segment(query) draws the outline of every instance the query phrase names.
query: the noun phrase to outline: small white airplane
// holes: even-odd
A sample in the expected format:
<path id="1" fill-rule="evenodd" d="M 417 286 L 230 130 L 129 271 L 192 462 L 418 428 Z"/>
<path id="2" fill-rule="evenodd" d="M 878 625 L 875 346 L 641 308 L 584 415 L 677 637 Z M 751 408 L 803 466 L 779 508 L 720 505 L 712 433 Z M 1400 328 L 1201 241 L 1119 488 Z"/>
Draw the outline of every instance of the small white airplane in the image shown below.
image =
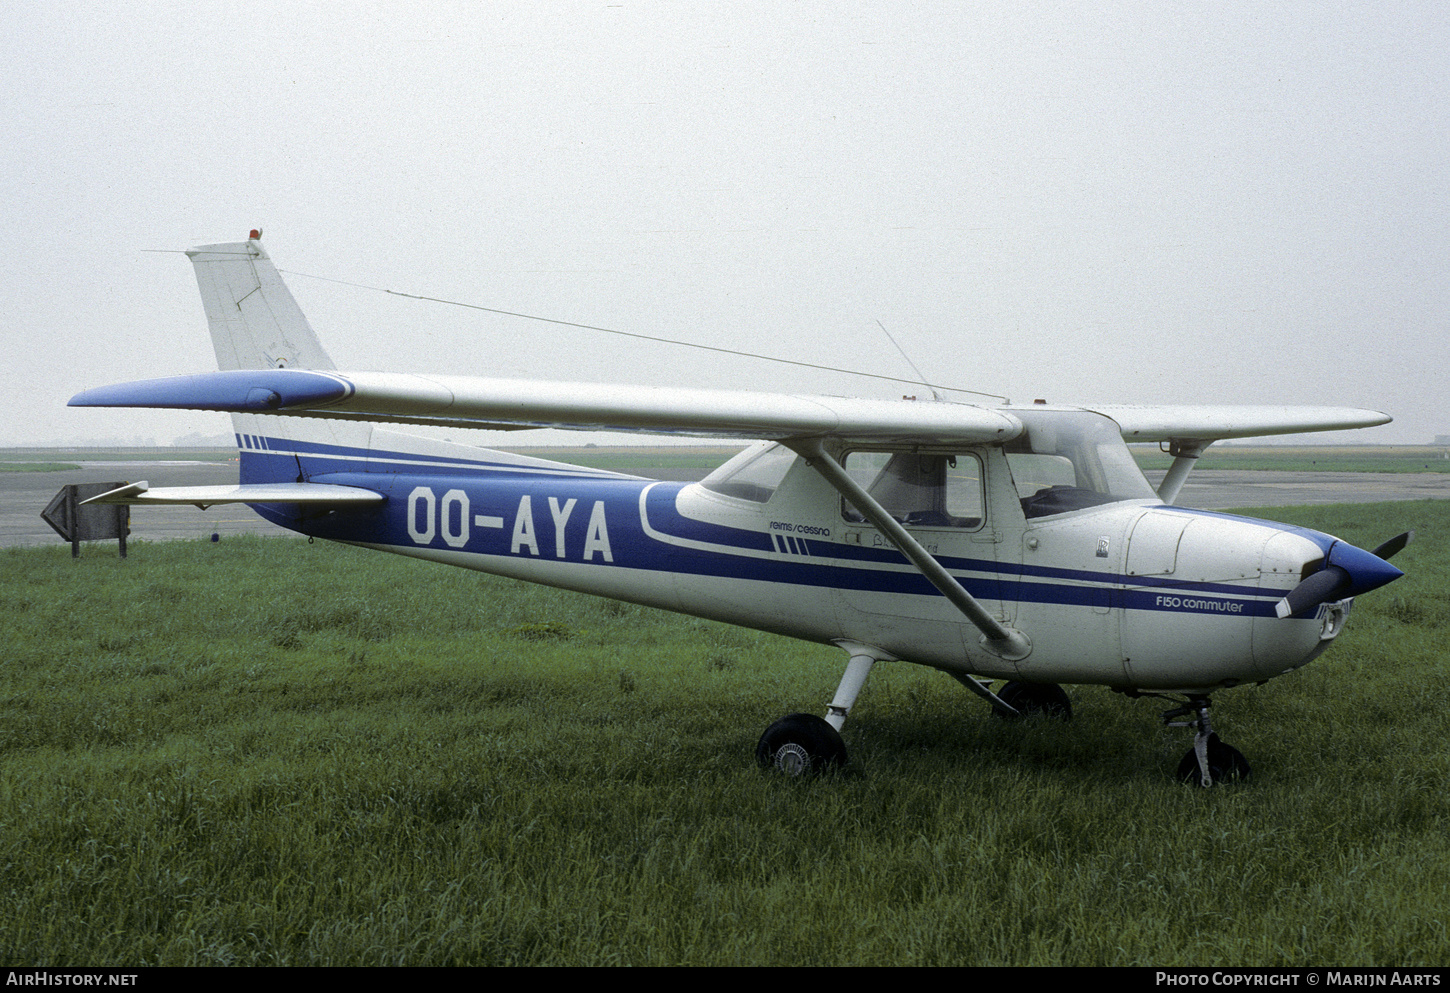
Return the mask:
<path id="1" fill-rule="evenodd" d="M 1154 695 L 1178 704 L 1163 720 L 1197 732 L 1178 776 L 1205 785 L 1250 774 L 1242 753 L 1219 740 L 1208 719 L 1211 692 L 1287 674 L 1317 657 L 1343 629 L 1354 597 L 1403 575 L 1386 561 L 1411 538 L 1402 534 L 1371 552 L 1306 528 L 1172 506 L 1197 457 L 1217 439 L 1378 426 L 1391 417 L 1368 409 L 1274 407 L 974 405 L 336 370 L 254 233 L 247 241 L 190 250 L 221 372 L 105 386 L 79 393 L 70 405 L 198 409 L 231 412 L 241 453 L 237 486 L 154 488 L 137 482 L 94 499 L 140 505 L 246 503 L 270 521 L 304 534 L 696 615 L 840 647 L 849 659 L 825 717 L 793 713 L 767 728 L 756 749 L 760 763 L 795 775 L 847 761 L 840 731 L 875 662 L 900 659 L 945 671 L 1003 715 L 1071 715 L 1061 683 L 1102 684 L 1133 697 Z M 664 482 L 397 433 L 372 422 L 493 429 L 564 428 L 758 440 L 698 484 Z M 1124 441 L 1161 443 L 1175 459 L 1156 492 L 1138 469 Z"/>

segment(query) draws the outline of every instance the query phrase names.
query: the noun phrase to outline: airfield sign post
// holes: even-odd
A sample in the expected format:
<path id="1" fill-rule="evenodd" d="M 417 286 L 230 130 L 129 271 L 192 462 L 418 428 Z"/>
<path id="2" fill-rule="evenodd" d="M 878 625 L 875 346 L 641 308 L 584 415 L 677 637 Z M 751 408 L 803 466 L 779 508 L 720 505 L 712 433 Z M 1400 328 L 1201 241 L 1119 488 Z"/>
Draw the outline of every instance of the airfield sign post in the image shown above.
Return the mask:
<path id="1" fill-rule="evenodd" d="M 66 485 L 60 490 L 40 515 L 65 540 L 71 542 L 73 558 L 79 558 L 81 541 L 118 539 L 120 558 L 126 558 L 126 537 L 129 530 L 129 505 L 102 504 L 83 506 L 83 501 L 126 485 L 125 481 Z"/>

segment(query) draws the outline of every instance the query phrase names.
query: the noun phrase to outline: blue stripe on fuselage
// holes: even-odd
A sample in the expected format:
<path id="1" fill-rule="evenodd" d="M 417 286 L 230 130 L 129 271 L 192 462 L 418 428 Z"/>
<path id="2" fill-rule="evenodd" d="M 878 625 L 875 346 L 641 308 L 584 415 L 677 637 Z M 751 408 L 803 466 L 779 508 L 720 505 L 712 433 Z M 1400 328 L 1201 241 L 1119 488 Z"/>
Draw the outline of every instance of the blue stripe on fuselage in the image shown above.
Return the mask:
<path id="1" fill-rule="evenodd" d="M 522 464 L 505 459 L 493 459 L 463 455 L 434 455 L 347 446 L 270 437 L 238 435 L 252 441 L 251 447 L 241 447 L 239 479 L 242 484 L 298 481 L 300 476 L 315 481 L 318 475 L 343 472 L 385 474 L 414 471 L 445 472 L 450 476 L 491 478 L 499 473 L 556 478 L 609 479 L 639 479 L 628 475 L 607 470 L 561 464 L 557 466 Z"/>
<path id="2" fill-rule="evenodd" d="M 695 520 L 679 514 L 675 498 L 686 483 L 664 483 L 592 470 L 525 466 L 482 459 L 453 459 L 267 438 L 270 448 L 242 451 L 244 482 L 307 480 L 373 489 L 389 497 L 382 505 L 342 509 L 256 504 L 258 514 L 286 528 L 333 540 L 549 560 L 860 591 L 938 596 L 939 592 L 893 548 L 872 548 L 798 537 L 796 550 L 776 548 L 763 516 L 758 530 Z M 1268 614 L 1283 591 L 1249 589 L 1231 584 L 1196 582 L 938 555 L 938 559 L 975 598 L 1146 610 L 1192 609 L 1229 615 Z M 650 528 L 666 541 L 647 534 L 641 520 L 641 494 L 648 489 L 643 508 Z"/>
<path id="3" fill-rule="evenodd" d="M 1151 508 L 1155 511 L 1159 511 L 1245 523 L 1298 535 L 1314 543 L 1326 554 L 1337 539 L 1330 535 L 1300 526 L 1264 519 L 1253 518 L 1213 511 L 1166 505 Z"/>

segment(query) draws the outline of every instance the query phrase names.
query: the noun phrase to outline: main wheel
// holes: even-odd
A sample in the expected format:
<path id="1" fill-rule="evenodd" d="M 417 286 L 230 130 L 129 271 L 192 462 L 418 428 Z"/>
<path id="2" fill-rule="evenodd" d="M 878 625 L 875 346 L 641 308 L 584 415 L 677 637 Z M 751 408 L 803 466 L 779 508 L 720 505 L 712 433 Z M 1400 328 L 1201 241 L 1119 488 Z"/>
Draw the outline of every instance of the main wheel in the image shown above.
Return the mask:
<path id="1" fill-rule="evenodd" d="M 1056 684 L 1033 683 L 1013 681 L 1004 685 L 996 694 L 1000 699 L 1014 708 L 1023 716 L 1043 716 L 1065 721 L 1071 718 L 1071 703 L 1065 691 Z M 1001 711 L 993 711 L 1002 716 Z"/>
<path id="2" fill-rule="evenodd" d="M 1207 745 L 1207 756 L 1211 783 L 1242 781 L 1248 780 L 1251 775 L 1251 768 L 1242 753 L 1232 746 L 1222 743 L 1216 732 L 1210 734 Z M 1178 766 L 1178 779 L 1182 782 L 1197 785 L 1202 783 L 1196 751 L 1191 747 Z"/>
<path id="3" fill-rule="evenodd" d="M 846 748 L 838 732 L 821 717 L 812 714 L 796 713 L 782 718 L 767 728 L 759 740 L 756 751 L 757 762 L 764 768 L 775 768 L 789 775 L 803 775 L 845 765 L 847 761 Z"/>

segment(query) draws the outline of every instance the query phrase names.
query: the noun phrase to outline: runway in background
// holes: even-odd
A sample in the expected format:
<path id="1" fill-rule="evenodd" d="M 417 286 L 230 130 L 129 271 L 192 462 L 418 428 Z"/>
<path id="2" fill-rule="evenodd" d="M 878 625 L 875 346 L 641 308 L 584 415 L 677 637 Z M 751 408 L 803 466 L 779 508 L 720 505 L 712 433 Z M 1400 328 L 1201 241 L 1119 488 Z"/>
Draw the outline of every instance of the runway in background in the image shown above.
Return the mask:
<path id="1" fill-rule="evenodd" d="M 1234 508 L 1450 498 L 1450 473 L 1370 473 L 1201 470 L 1191 475 L 1178 501 L 1183 506 L 1214 510 Z M 39 516 L 60 487 L 73 483 L 147 480 L 155 487 L 229 484 L 237 481 L 236 462 L 84 462 L 78 470 L 51 472 L 0 472 L 0 547 L 65 543 Z M 192 507 L 132 507 L 130 541 L 189 539 L 209 539 L 214 532 L 222 537 L 243 534 L 296 536 L 263 520 L 244 505 L 219 505 L 205 511 Z M 637 474 L 663 479 L 699 479 L 705 472 L 692 469 L 636 469 Z M 1148 474 L 1155 486 L 1162 473 Z"/>

